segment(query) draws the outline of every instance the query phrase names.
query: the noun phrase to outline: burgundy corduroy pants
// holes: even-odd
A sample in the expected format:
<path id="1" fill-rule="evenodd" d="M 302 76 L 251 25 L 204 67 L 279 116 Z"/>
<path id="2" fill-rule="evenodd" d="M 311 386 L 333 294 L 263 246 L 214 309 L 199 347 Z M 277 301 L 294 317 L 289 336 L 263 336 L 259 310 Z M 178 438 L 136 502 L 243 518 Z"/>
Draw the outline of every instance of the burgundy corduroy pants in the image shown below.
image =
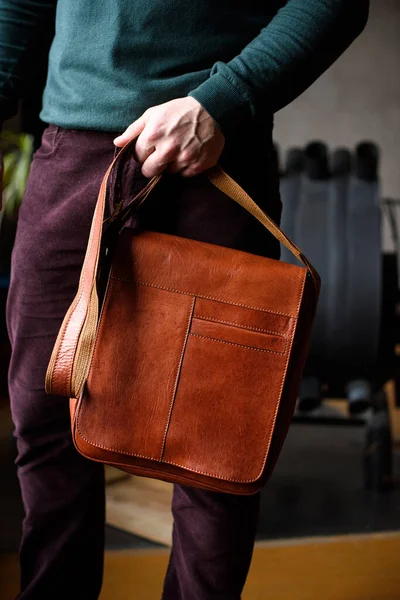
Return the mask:
<path id="1" fill-rule="evenodd" d="M 104 519 L 104 478 L 102 466 L 83 458 L 75 449 L 71 439 L 68 399 L 46 395 L 44 388 L 45 372 L 61 322 L 76 292 L 98 190 L 103 174 L 114 156 L 113 133 L 69 130 L 49 125 L 43 136 L 42 145 L 35 155 L 20 215 L 12 263 L 12 275 L 7 310 L 7 321 L 12 347 L 9 388 L 18 449 L 17 468 L 26 513 L 20 550 L 21 578 L 20 600 L 96 600 L 101 589 L 103 565 Z M 259 496 L 240 497 L 175 486 L 173 502 L 174 528 L 172 552 L 164 586 L 163 600 L 239 600 L 251 559 L 258 516 Z M 133 227 L 142 226 L 275 257 L 280 253 L 278 246 L 251 217 L 201 177 L 186 180 L 178 175 L 167 175 L 137 217 L 128 224 Z M 223 156 L 227 170 L 263 205 L 275 219 L 279 220 L 280 206 L 274 167 L 264 193 L 251 188 L 251 177 L 241 157 L 229 156 L 229 148 Z M 128 200 L 147 183 L 132 156 L 123 167 L 123 176 L 114 182 L 110 195 Z"/>

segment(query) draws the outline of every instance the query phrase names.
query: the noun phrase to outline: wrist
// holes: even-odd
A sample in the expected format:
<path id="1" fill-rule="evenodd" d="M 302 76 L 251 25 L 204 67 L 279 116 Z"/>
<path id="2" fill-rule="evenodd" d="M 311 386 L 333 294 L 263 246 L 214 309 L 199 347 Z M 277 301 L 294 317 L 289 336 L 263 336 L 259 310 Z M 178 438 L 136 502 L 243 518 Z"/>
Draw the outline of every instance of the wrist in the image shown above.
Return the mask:
<path id="1" fill-rule="evenodd" d="M 237 126 L 245 122 L 247 117 L 251 117 L 249 109 L 249 105 L 247 101 L 232 82 L 219 73 L 216 73 L 195 89 L 189 92 L 189 96 L 195 99 L 211 117 L 218 126 L 224 135 L 228 138 L 235 134 Z"/>

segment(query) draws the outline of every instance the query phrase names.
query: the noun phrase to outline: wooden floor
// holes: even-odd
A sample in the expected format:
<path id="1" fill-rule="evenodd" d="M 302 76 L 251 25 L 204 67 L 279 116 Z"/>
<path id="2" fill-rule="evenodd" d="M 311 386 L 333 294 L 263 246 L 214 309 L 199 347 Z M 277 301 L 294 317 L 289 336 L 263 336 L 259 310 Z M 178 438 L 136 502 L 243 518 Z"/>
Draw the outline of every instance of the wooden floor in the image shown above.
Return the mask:
<path id="1" fill-rule="evenodd" d="M 391 533 L 320 539 L 316 538 L 287 542 L 259 543 L 256 548 L 243 600 L 398 600 L 400 596 L 400 533 Z M 162 582 L 168 559 L 168 551 L 116 551 L 106 553 L 104 585 L 100 600 L 160 600 Z M 18 570 L 16 556 L 0 556 L 0 600 L 13 600 L 18 587 Z"/>
<path id="2" fill-rule="evenodd" d="M 169 547 L 172 541 L 172 523 L 171 504 L 173 488 L 171 484 L 151 479 L 129 476 L 108 484 L 106 490 L 107 523 L 115 527 Z M 114 473 L 108 468 L 107 482 Z"/>

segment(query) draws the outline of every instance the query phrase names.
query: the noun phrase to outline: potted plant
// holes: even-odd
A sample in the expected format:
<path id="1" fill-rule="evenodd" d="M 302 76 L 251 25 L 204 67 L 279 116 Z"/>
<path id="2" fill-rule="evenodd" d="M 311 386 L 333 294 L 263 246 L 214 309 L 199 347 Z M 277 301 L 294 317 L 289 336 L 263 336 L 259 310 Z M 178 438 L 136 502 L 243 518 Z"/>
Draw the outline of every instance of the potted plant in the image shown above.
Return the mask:
<path id="1" fill-rule="evenodd" d="M 2 189 L 2 209 L 0 213 L 0 314 L 4 317 L 0 318 L 0 395 L 7 395 L 7 380 L 8 360 L 10 351 L 5 320 L 5 308 L 10 275 L 11 255 L 15 237 L 19 210 L 23 196 L 29 171 L 33 150 L 33 137 L 27 134 L 5 131 L 0 133 L 0 154 L 3 158 L 2 166 L 4 175 L 0 178 Z"/>

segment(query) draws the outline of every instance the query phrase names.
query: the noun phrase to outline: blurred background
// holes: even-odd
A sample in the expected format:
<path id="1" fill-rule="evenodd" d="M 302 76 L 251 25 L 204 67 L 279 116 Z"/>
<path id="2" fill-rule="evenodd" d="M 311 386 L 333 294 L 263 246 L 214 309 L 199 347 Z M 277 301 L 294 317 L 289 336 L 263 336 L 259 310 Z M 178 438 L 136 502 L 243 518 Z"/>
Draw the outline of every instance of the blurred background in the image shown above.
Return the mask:
<path id="1" fill-rule="evenodd" d="M 396 0 L 372 0 L 370 19 L 365 31 L 339 61 L 296 101 L 275 116 L 275 141 L 281 169 L 281 191 L 284 208 L 282 226 L 322 273 L 323 289 L 310 351 L 293 424 L 273 478 L 263 493 L 258 539 L 244 600 L 305 600 L 322 597 L 326 600 L 382 600 L 400 598 L 400 314 L 399 309 L 400 143 L 400 2 Z M 12 599 L 18 588 L 17 554 L 23 513 L 13 462 L 15 453 L 7 396 L 6 375 L 9 351 L 3 314 L 9 278 L 9 260 L 18 212 L 33 149 L 38 145 L 43 125 L 38 119 L 50 35 L 43 42 L 42 62 L 31 76 L 32 87 L 15 119 L 5 123 L 0 143 L 5 155 L 5 202 L 0 225 L 0 600 Z M 171 485 L 127 476 L 109 468 L 107 478 L 106 570 L 102 600 L 124 600 L 129 597 L 147 600 L 159 597 L 168 555 L 172 523 L 169 509 Z"/>

